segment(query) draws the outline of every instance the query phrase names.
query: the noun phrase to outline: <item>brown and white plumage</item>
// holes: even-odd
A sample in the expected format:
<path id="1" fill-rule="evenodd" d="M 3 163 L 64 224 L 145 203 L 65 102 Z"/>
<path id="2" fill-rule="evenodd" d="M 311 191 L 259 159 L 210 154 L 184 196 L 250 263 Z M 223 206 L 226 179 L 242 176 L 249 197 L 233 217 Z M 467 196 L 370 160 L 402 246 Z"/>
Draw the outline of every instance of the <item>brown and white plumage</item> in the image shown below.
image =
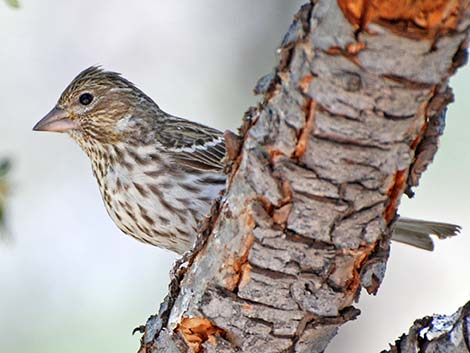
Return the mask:
<path id="1" fill-rule="evenodd" d="M 225 154 L 225 145 L 220 131 L 170 115 L 164 112 L 145 94 L 118 74 L 92 67 L 79 74 L 65 90 L 50 116 L 35 128 L 39 130 L 55 130 L 53 124 L 59 124 L 59 130 L 65 129 L 78 143 L 89 157 L 108 213 L 122 231 L 142 241 L 180 253 L 190 248 L 194 239 L 198 222 L 205 216 L 212 202 L 225 185 L 222 160 Z M 86 105 L 80 104 L 80 97 L 84 94 L 92 94 L 92 101 Z"/>
<path id="2" fill-rule="evenodd" d="M 55 108 L 35 126 L 35 130 L 66 132 L 77 142 L 89 157 L 107 210 L 112 219 L 123 232 L 141 241 L 181 253 L 189 249 L 195 238 L 197 225 L 209 211 L 212 202 L 224 187 L 223 160 L 225 156 L 225 144 L 222 133 L 215 129 L 168 114 L 161 110 L 155 102 L 130 82 L 117 73 L 105 71 L 97 67 L 90 67 L 78 75 L 63 92 Z M 430 233 L 444 237 L 456 234 L 460 227 L 443 223 L 427 222 L 406 219 L 397 221 L 395 237 L 400 241 L 431 250 Z"/>

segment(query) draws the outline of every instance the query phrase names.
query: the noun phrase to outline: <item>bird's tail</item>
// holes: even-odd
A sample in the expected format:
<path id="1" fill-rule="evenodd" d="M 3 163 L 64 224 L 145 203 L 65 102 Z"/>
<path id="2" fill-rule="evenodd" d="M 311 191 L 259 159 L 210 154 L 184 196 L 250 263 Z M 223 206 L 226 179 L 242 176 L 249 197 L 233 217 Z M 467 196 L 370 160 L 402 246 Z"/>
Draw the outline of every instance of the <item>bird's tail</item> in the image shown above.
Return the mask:
<path id="1" fill-rule="evenodd" d="M 400 217 L 395 224 L 395 226 L 392 237 L 393 240 L 413 246 L 423 249 L 431 251 L 434 249 L 434 244 L 431 235 L 435 235 L 441 239 L 457 235 L 462 230 L 460 226 L 453 224 L 420 220 L 408 218 Z"/>

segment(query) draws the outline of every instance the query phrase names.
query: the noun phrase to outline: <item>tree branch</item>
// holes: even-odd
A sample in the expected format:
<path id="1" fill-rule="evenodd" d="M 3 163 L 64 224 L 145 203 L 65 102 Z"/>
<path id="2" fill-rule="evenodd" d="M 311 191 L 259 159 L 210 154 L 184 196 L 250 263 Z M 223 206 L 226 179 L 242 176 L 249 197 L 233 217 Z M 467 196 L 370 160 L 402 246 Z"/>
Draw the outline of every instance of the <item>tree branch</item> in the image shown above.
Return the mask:
<path id="1" fill-rule="evenodd" d="M 158 315 L 150 318 L 145 328 L 140 352 L 323 352 L 340 325 L 355 318 L 360 312 L 351 305 L 358 298 L 362 286 L 372 293 L 376 292 L 384 275 L 389 249 L 389 240 L 399 201 L 405 189 L 410 193 L 436 152 L 438 136 L 442 133 L 446 106 L 453 98 L 447 79 L 465 60 L 469 21 L 468 1 L 404 1 L 320 0 L 304 5 L 295 18 L 279 49 L 279 63 L 273 72 L 260 80 L 255 90 L 265 96 L 258 108 L 249 110 L 241 131 L 242 138 L 240 151 L 237 143 L 230 143 L 230 175 L 226 193 L 205 223 L 194 251 L 183 258 L 174 270 L 175 279 Z"/>
<path id="2" fill-rule="evenodd" d="M 470 353 L 470 303 L 469 301 L 465 305 L 452 315 L 436 315 L 425 317 L 414 322 L 407 335 L 402 335 L 388 351 L 384 351 L 381 353 L 414 353 L 418 352 L 422 353 L 435 352 L 462 353 Z"/>

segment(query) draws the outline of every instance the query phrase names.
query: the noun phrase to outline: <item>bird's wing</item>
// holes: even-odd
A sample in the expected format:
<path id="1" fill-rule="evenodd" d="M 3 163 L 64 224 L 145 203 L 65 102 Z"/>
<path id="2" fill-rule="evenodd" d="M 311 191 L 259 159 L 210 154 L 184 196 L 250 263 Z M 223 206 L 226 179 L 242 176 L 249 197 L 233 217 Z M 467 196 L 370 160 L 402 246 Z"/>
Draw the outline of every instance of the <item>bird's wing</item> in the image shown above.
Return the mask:
<path id="1" fill-rule="evenodd" d="M 170 154 L 175 161 L 180 163 L 187 168 L 205 171 L 211 171 L 220 172 L 223 168 L 223 159 L 225 156 L 225 143 L 222 132 L 218 130 L 193 122 L 181 118 L 173 117 L 167 117 L 164 122 L 159 125 L 159 130 L 158 137 L 159 141 Z"/>

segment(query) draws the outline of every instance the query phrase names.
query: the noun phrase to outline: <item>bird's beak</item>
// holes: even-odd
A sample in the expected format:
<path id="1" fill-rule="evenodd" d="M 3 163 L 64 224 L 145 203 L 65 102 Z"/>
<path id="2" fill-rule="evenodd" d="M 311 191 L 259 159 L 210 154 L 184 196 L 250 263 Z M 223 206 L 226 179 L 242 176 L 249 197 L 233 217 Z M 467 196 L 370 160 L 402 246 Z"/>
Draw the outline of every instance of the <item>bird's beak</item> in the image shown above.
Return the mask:
<path id="1" fill-rule="evenodd" d="M 78 121 L 70 119 L 69 114 L 63 109 L 56 107 L 54 107 L 49 113 L 36 124 L 33 128 L 34 131 L 64 132 L 66 132 L 78 128 Z"/>

